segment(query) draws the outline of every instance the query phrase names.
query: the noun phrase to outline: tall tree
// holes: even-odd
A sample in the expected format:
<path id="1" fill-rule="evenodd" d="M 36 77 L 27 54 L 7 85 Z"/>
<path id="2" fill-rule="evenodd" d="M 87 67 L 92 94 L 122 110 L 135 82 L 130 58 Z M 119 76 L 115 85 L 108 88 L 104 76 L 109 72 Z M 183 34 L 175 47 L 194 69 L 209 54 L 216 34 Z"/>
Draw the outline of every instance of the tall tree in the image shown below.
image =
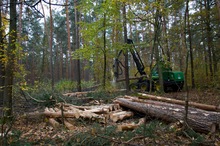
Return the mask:
<path id="1" fill-rule="evenodd" d="M 157 4 L 158 4 L 156 8 L 155 20 L 154 25 L 154 43 L 153 48 L 154 46 L 156 60 L 157 64 L 159 79 L 159 84 L 160 86 L 159 91 L 163 93 L 164 91 L 163 81 L 162 68 L 160 61 L 160 57 L 159 44 L 159 39 L 161 32 L 161 19 L 160 14 L 161 16 L 160 11 L 161 11 L 160 8 L 160 0 L 159 0 Z"/>
<path id="2" fill-rule="evenodd" d="M 22 16 L 23 4 L 23 0 L 19 0 L 20 5 L 19 6 L 19 14 L 18 27 L 19 25 L 18 30 L 18 42 L 20 46 L 22 42 L 22 35 L 21 37 L 22 29 Z M 18 61 L 20 65 L 22 63 L 21 56 L 21 51 L 19 48 L 18 53 Z"/>
<path id="3" fill-rule="evenodd" d="M 50 43 L 49 40 L 49 32 L 47 24 L 46 15 L 45 17 L 45 12 L 42 1 L 40 2 L 41 6 L 42 12 L 44 16 L 44 27 L 43 38 L 43 42 L 42 46 L 43 44 L 42 50 L 43 48 L 42 53 L 43 51 L 42 57 L 41 70 L 40 68 L 41 72 L 41 74 L 44 78 L 45 77 L 47 72 L 49 72 L 48 70 L 49 66 L 48 62 L 49 64 L 49 62 L 47 58 L 48 58 L 48 47 Z"/>
<path id="4" fill-rule="evenodd" d="M 72 65 L 72 61 L 71 54 L 72 50 L 71 50 L 70 35 L 70 26 L 69 13 L 68 2 L 69 4 L 68 0 L 66 0 L 65 13 L 66 11 L 66 22 L 67 36 L 67 43 L 68 53 L 67 55 L 69 56 L 67 56 L 69 59 L 70 60 L 68 65 L 67 68 L 68 75 L 69 79 L 72 79 L 73 78 Z"/>
<path id="5" fill-rule="evenodd" d="M 129 88 L 129 73 L 128 58 L 128 51 L 129 50 L 125 49 L 125 54 L 124 52 L 125 60 L 124 59 L 125 63 L 124 61 L 125 67 L 125 75 L 126 89 L 127 93 L 130 89 Z M 127 33 L 127 25 L 126 10 L 126 5 L 124 1 L 122 10 L 123 18 L 123 25 L 124 37 L 124 41 L 126 45 L 127 43 L 127 38 L 128 40 Z"/>
<path id="6" fill-rule="evenodd" d="M 78 17 L 78 12 L 77 8 L 78 4 L 76 3 L 79 1 L 75 0 L 74 0 L 74 4 L 75 20 L 75 36 L 76 40 L 75 45 L 76 43 L 76 49 L 79 49 L 80 45 L 78 44 L 80 44 L 79 35 L 79 29 L 78 20 L 79 22 Z M 77 87 L 78 91 L 81 91 L 81 72 L 80 59 L 77 59 L 77 69 L 76 67 L 77 71 Z"/>
<path id="7" fill-rule="evenodd" d="M 10 15 L 9 34 L 9 42 L 6 54 L 7 60 L 5 68 L 5 79 L 4 98 L 4 109 L 6 109 L 6 111 L 4 111 L 4 115 L 9 117 L 12 116 L 13 112 L 12 110 L 12 106 L 13 92 L 12 94 L 14 74 L 15 64 L 16 58 L 15 58 L 17 34 L 17 24 L 16 26 L 17 20 L 17 15 L 16 8 L 17 0 L 10 0 Z"/>
<path id="8" fill-rule="evenodd" d="M 216 1 L 216 5 L 218 12 L 219 22 L 220 20 L 220 1 L 218 0 L 214 0 Z"/>
<path id="9" fill-rule="evenodd" d="M 187 0 L 186 4 L 187 6 L 185 7 L 187 7 L 186 11 L 187 25 L 187 31 L 189 38 L 188 36 L 189 46 L 190 59 L 191 71 L 191 82 L 192 88 L 195 88 L 195 84 L 194 73 L 194 69 L 193 54 L 192 42 L 191 29 L 190 25 L 189 10 L 188 5 L 189 1 Z"/>
<path id="10" fill-rule="evenodd" d="M 3 104 L 4 90 L 3 91 L 4 87 L 4 78 L 5 74 L 4 59 L 4 50 L 5 46 L 4 42 L 3 33 L 2 16 L 2 0 L 0 0 L 0 105 L 2 105 Z"/>
<path id="11" fill-rule="evenodd" d="M 184 19 L 184 23 L 185 35 L 184 34 L 185 38 L 185 46 L 187 49 L 187 18 L 189 14 L 188 15 L 189 11 L 189 0 L 186 1 L 186 6 Z M 187 92 L 187 96 L 185 98 L 185 112 L 184 121 L 186 124 L 184 125 L 187 125 L 188 111 L 188 104 L 189 100 L 188 96 L 188 92 Z M 185 73 L 185 80 L 186 78 L 185 83 L 186 90 L 188 91 L 187 77 L 189 76 L 187 76 L 188 68 L 188 55 L 189 57 L 188 53 L 189 54 L 187 50 L 186 64 Z"/>
<path id="12" fill-rule="evenodd" d="M 103 87 L 105 90 L 106 86 L 106 75 L 107 61 L 107 56 L 106 52 L 107 54 L 106 49 L 106 12 L 104 12 L 103 17 L 103 29 L 104 27 L 103 32 L 103 59 L 104 63 L 103 68 Z M 105 5 L 105 2 L 104 3 Z"/>
<path id="13" fill-rule="evenodd" d="M 49 44 L 50 50 L 50 66 L 51 80 L 51 84 L 53 90 L 54 88 L 54 74 L 53 59 L 53 18 L 51 5 L 49 5 L 50 17 L 50 40 Z M 51 4 L 51 0 L 49 1 Z"/>
<path id="14" fill-rule="evenodd" d="M 206 12 L 205 10 L 206 15 L 205 19 L 206 29 L 207 33 L 206 31 L 207 37 L 207 43 L 208 53 L 209 63 L 209 67 L 211 78 L 212 80 L 213 74 L 213 67 L 212 52 L 212 43 L 211 32 L 212 34 L 211 30 L 210 17 L 210 0 L 205 0 L 205 6 Z"/>

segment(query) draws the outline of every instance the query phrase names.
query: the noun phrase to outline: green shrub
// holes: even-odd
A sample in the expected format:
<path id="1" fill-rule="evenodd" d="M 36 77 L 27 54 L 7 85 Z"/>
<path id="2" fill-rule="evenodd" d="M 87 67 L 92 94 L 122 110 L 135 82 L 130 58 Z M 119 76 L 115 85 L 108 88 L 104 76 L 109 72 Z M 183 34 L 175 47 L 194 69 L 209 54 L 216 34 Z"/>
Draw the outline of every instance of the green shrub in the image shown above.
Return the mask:
<path id="1" fill-rule="evenodd" d="M 77 83 L 73 81 L 67 80 L 63 80 L 59 81 L 59 82 L 55 84 L 55 89 L 59 92 L 63 93 L 66 92 L 70 92 L 74 90 L 75 88 L 76 90 L 77 84 Z"/>
<path id="2" fill-rule="evenodd" d="M 185 135 L 191 138 L 192 142 L 191 143 L 192 146 L 194 146 L 202 144 L 205 140 L 204 136 L 198 133 L 193 130 L 189 129 L 188 128 L 185 132 L 184 130 Z"/>
<path id="3" fill-rule="evenodd" d="M 91 80 L 92 81 L 86 81 L 82 80 L 81 83 L 81 85 L 82 89 L 86 89 L 91 87 L 94 86 L 95 86 L 95 81 Z"/>

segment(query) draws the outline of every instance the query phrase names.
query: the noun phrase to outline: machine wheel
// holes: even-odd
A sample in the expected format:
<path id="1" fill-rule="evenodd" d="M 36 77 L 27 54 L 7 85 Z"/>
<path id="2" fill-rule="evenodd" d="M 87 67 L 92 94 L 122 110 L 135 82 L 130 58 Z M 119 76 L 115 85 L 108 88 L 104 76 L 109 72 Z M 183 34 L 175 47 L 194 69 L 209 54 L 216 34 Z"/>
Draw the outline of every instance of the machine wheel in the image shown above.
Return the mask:
<path id="1" fill-rule="evenodd" d="M 129 85 L 131 91 L 137 91 L 138 87 L 136 83 L 133 83 Z"/>
<path id="2" fill-rule="evenodd" d="M 141 83 L 140 85 L 140 89 L 142 92 L 147 91 L 149 91 L 149 84 L 147 83 Z"/>
<path id="3" fill-rule="evenodd" d="M 181 90 L 180 89 L 178 86 L 174 86 L 172 87 L 173 91 L 173 92 L 177 92 Z"/>
<path id="4" fill-rule="evenodd" d="M 168 93 L 168 87 L 164 86 L 164 92 L 167 93 Z"/>

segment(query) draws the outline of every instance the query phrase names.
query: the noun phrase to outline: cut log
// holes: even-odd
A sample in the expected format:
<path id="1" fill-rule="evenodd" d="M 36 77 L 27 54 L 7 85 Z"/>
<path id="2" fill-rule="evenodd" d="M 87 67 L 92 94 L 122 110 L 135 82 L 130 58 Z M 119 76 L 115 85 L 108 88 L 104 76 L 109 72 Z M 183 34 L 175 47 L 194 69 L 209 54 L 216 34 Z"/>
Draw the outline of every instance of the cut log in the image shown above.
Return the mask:
<path id="1" fill-rule="evenodd" d="M 60 126 L 59 122 L 58 122 L 53 118 L 49 118 L 48 121 L 54 128 L 58 128 Z"/>
<path id="2" fill-rule="evenodd" d="M 64 120 L 64 124 L 68 130 L 74 130 L 75 128 L 73 125 L 66 120 Z"/>
<path id="3" fill-rule="evenodd" d="M 64 104 L 63 107 L 64 107 L 64 111 L 69 111 L 69 112 L 73 111 L 78 110 L 86 111 L 98 114 L 105 114 L 112 111 L 115 111 L 121 108 L 119 105 L 120 104 L 109 104 L 105 105 L 93 106 L 79 106 L 68 104 Z M 61 105 L 59 103 L 55 106 L 59 106 L 57 107 L 61 108 Z M 56 112 L 57 111 L 56 108 L 54 108 Z"/>
<path id="4" fill-rule="evenodd" d="M 82 112 L 63 112 L 64 119 L 65 118 L 74 118 L 78 119 L 80 117 L 87 119 L 97 120 L 96 119 L 99 121 L 103 121 L 101 120 L 105 119 L 101 116 L 94 113 L 89 112 L 85 111 L 80 111 Z M 61 118 L 62 116 L 61 112 L 51 112 L 45 111 L 44 114 L 45 116 L 50 117 L 57 118 Z"/>
<path id="5" fill-rule="evenodd" d="M 104 117 L 103 117 L 100 115 L 93 113 L 92 113 L 88 111 L 82 111 L 84 112 L 80 113 L 80 117 L 82 117 L 88 119 L 96 120 L 96 118 L 99 122 L 103 122 L 104 121 Z"/>
<path id="6" fill-rule="evenodd" d="M 57 118 L 63 117 L 62 116 L 61 112 L 55 112 L 45 111 L 43 114 L 48 117 Z M 80 117 L 80 113 L 76 112 L 64 112 L 63 115 L 65 118 L 79 118 Z"/>
<path id="7" fill-rule="evenodd" d="M 75 118 L 77 119 L 81 117 L 82 118 L 88 119 L 95 120 L 102 123 L 107 123 L 107 121 L 109 118 L 109 113 L 113 111 L 117 110 L 121 108 L 119 104 L 113 104 L 97 106 L 77 106 L 69 104 L 59 103 L 53 108 L 45 108 L 45 111 L 42 113 L 38 113 L 38 116 L 44 116 L 50 118 L 62 118 L 63 123 L 65 124 L 64 121 L 67 118 Z M 117 120 L 116 121 L 127 117 L 130 115 L 128 114 L 126 115 L 124 115 L 124 117 L 119 116 Z M 33 112 L 31 115 L 33 116 Z M 35 113 L 34 114 L 36 117 Z"/>
<path id="8" fill-rule="evenodd" d="M 120 107 L 118 104 L 111 104 L 109 105 L 102 105 L 94 107 L 92 105 L 91 109 L 87 110 L 84 111 L 87 111 L 98 114 L 106 114 L 112 111 L 116 111 L 121 108 Z"/>
<path id="9" fill-rule="evenodd" d="M 87 112 L 89 112 L 99 114 L 106 114 L 110 111 L 109 108 L 105 108 L 99 107 L 101 108 L 96 108 L 88 110 L 84 110 Z"/>
<path id="10" fill-rule="evenodd" d="M 134 123 L 130 123 L 128 124 L 118 125 L 117 127 L 117 131 L 128 131 L 136 129 L 139 125 Z"/>
<path id="11" fill-rule="evenodd" d="M 129 123 L 118 125 L 117 128 L 118 131 L 132 130 L 133 130 L 140 126 L 140 125 L 144 124 L 145 119 L 143 118 L 139 119 L 139 120 L 138 124 L 133 123 Z"/>
<path id="12" fill-rule="evenodd" d="M 175 104 L 170 104 L 157 101 L 157 104 L 135 102 L 131 100 L 122 98 L 119 98 L 115 101 L 118 103 L 122 106 L 126 107 L 139 112 L 149 115 L 153 117 L 159 118 L 169 122 L 173 122 L 182 121 L 184 118 L 184 113 L 185 111 L 184 106 L 179 105 Z M 188 123 L 195 131 L 202 132 L 206 133 L 211 132 L 211 128 L 213 124 L 220 123 L 220 113 L 202 110 L 191 107 L 189 108 L 188 119 Z"/>
<path id="13" fill-rule="evenodd" d="M 138 94 L 142 96 L 138 98 L 141 98 L 155 100 L 166 102 L 171 103 L 182 105 L 185 105 L 185 101 L 178 100 L 169 98 L 162 97 L 160 96 L 156 96 L 148 94 L 147 94 L 140 93 Z M 204 110 L 213 111 L 220 111 L 220 107 L 218 106 L 216 106 L 204 104 L 192 102 L 189 102 L 188 105 L 194 107 L 199 108 Z"/>
<path id="14" fill-rule="evenodd" d="M 111 113 L 110 115 L 110 119 L 114 122 L 120 121 L 133 116 L 134 115 L 133 112 L 129 111 L 118 111 L 120 112 Z"/>

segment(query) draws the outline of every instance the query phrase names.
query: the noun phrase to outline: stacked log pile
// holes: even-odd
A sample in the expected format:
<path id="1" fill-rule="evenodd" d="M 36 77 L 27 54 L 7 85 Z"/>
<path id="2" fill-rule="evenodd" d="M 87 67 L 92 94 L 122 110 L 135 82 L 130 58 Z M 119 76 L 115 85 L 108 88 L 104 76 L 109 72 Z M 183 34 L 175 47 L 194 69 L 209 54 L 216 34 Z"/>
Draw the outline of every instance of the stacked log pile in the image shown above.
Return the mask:
<path id="1" fill-rule="evenodd" d="M 78 106 L 70 104 L 64 103 L 58 103 L 55 107 L 51 108 L 45 108 L 44 112 L 39 114 L 47 117 L 49 123 L 54 127 L 59 127 L 60 125 L 64 125 L 70 130 L 74 129 L 74 124 L 72 119 L 78 119 L 80 118 L 85 119 L 94 120 L 101 123 L 118 122 L 131 117 L 134 116 L 134 111 L 145 114 L 143 115 L 154 117 L 165 121 L 172 122 L 181 122 L 182 124 L 185 114 L 185 106 L 183 101 L 150 95 L 144 94 L 140 97 L 128 96 L 121 96 L 116 98 L 114 104 L 102 104 L 94 106 Z M 218 112 L 220 108 L 215 106 L 193 103 L 190 102 L 188 110 L 188 116 L 187 123 L 190 127 L 196 131 L 205 133 L 214 132 L 219 130 L 220 122 L 220 113 Z M 124 124 L 123 122 L 120 126 L 118 123 L 118 130 L 131 130 L 139 126 L 144 123 L 142 117 L 138 124 L 132 123 Z M 80 93 L 76 92 L 78 93 L 67 94 L 66 96 L 70 96 L 81 97 L 81 94 L 86 95 L 87 92 Z M 143 100 L 143 96 L 149 97 Z"/>
<path id="2" fill-rule="evenodd" d="M 45 108 L 44 112 L 40 114 L 45 116 L 48 118 L 48 122 L 54 127 L 59 127 L 62 123 L 67 128 L 70 130 L 74 129 L 74 125 L 70 122 L 72 118 L 77 119 L 81 118 L 83 119 L 87 119 L 96 121 L 100 123 L 106 123 L 109 121 L 116 122 L 121 121 L 134 115 L 133 112 L 129 111 L 122 111 L 122 108 L 118 105 L 120 104 L 113 104 L 94 106 L 77 106 L 69 104 L 59 103 L 54 107 L 52 108 Z"/>

